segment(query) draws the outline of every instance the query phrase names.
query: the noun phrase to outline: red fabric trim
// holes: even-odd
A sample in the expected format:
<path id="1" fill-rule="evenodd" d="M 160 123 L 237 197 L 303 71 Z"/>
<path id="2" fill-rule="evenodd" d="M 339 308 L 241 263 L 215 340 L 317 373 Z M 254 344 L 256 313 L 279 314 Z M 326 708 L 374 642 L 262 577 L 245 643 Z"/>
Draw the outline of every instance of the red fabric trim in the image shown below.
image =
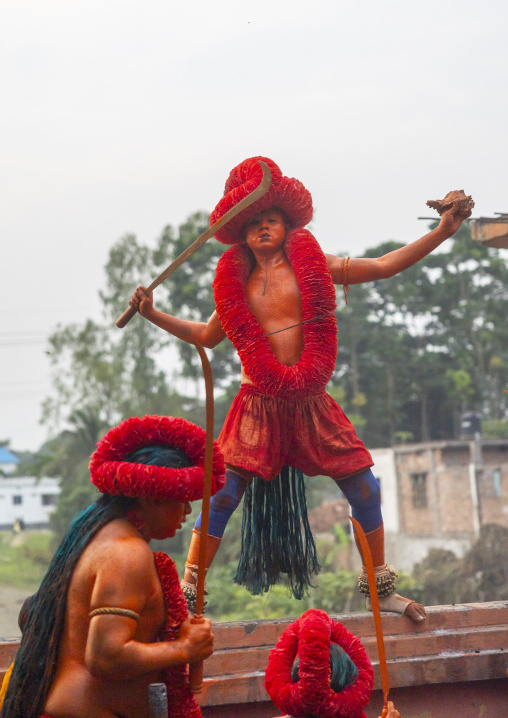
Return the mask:
<path id="1" fill-rule="evenodd" d="M 368 704 L 373 689 L 374 677 L 372 666 L 364 648 L 359 639 L 338 622 L 334 621 L 322 610 L 311 609 L 286 629 L 274 649 L 270 652 L 264 686 L 277 708 L 291 715 L 306 715 L 311 714 L 324 718 L 366 718 L 363 708 Z M 360 673 L 355 682 L 337 694 L 330 688 L 330 641 L 340 645 L 356 665 Z M 300 660 L 299 667 L 300 680 L 294 684 L 291 677 L 291 671 L 297 652 Z"/>
<path id="2" fill-rule="evenodd" d="M 158 572 L 164 597 L 166 612 L 166 623 L 160 635 L 161 641 L 172 641 L 178 637 L 181 624 L 189 617 L 187 604 L 180 586 L 178 574 L 173 560 L 166 554 L 162 552 L 155 552 L 154 557 L 155 566 Z M 190 691 L 187 665 L 175 666 L 165 669 L 163 679 L 167 686 L 169 714 L 172 718 L 202 718 L 202 714 L 194 696 Z"/>
<path id="3" fill-rule="evenodd" d="M 294 270 L 302 297 L 302 322 L 327 313 L 322 319 L 303 324 L 304 348 L 300 359 L 295 366 L 282 365 L 276 358 L 265 333 L 248 305 L 246 294 L 246 284 L 252 268 L 252 253 L 246 245 L 236 245 L 224 253 L 218 263 L 213 287 L 215 303 L 219 319 L 228 337 L 234 344 L 246 373 L 257 388 L 270 396 L 281 398 L 298 398 L 313 395 L 324 390 L 335 368 L 337 348 L 337 329 L 335 313 L 335 289 L 325 256 L 313 235 L 305 229 L 296 229 L 288 233 L 285 244 L 285 252 Z"/>
<path id="4" fill-rule="evenodd" d="M 203 429 L 181 418 L 155 416 L 131 417 L 110 430 L 97 445 L 97 449 L 92 455 L 89 466 L 92 482 L 101 492 L 116 495 L 162 499 L 172 499 L 176 501 L 194 501 L 202 498 L 203 493 L 205 442 L 206 434 Z M 174 447 L 184 452 L 195 465 L 178 469 L 126 462 L 122 459 L 134 450 L 152 444 L 158 444 Z M 225 467 L 223 457 L 217 442 L 214 442 L 213 457 L 212 496 L 224 485 Z"/>
<path id="5" fill-rule="evenodd" d="M 216 239 L 225 244 L 237 244 L 243 241 L 240 235 L 241 229 L 248 220 L 260 212 L 275 206 L 283 210 L 286 214 L 292 227 L 304 227 L 312 218 L 313 211 L 311 194 L 299 180 L 283 176 L 280 169 L 273 160 L 260 156 L 245 160 L 233 169 L 229 175 L 225 187 L 225 194 L 211 214 L 210 219 L 210 226 L 217 221 L 240 201 L 258 187 L 262 178 L 262 170 L 259 164 L 259 160 L 263 161 L 269 166 L 272 176 L 271 187 L 265 195 L 231 220 L 215 234 Z"/>

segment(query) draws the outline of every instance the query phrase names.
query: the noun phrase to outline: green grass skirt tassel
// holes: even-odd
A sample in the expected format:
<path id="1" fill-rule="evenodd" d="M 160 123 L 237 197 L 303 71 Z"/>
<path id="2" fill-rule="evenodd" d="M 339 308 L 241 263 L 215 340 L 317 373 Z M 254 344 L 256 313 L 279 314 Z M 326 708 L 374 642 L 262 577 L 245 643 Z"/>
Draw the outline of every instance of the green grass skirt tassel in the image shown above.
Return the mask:
<path id="1" fill-rule="evenodd" d="M 243 511 L 241 556 L 234 582 L 245 586 L 254 596 L 266 592 L 275 584 L 284 581 L 295 598 L 302 599 L 310 588 L 314 588 L 311 580 L 320 570 L 315 543 L 308 520 L 305 485 L 302 472 L 286 465 L 273 481 L 265 481 L 257 477 L 251 480 L 245 494 Z"/>

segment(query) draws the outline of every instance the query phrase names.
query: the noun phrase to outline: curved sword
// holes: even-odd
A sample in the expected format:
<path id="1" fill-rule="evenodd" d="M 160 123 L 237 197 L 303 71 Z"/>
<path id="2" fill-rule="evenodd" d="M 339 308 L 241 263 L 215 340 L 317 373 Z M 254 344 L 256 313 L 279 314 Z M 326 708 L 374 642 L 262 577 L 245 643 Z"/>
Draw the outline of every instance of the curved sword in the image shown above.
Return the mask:
<path id="1" fill-rule="evenodd" d="M 167 278 L 185 261 L 211 237 L 222 227 L 235 216 L 259 199 L 268 191 L 271 185 L 271 171 L 264 161 L 259 161 L 262 171 L 262 179 L 258 187 L 241 200 L 221 218 L 216 222 L 179 255 L 148 287 L 148 291 L 152 291 L 158 286 Z M 118 328 L 123 328 L 138 311 L 130 306 L 115 323 Z"/>

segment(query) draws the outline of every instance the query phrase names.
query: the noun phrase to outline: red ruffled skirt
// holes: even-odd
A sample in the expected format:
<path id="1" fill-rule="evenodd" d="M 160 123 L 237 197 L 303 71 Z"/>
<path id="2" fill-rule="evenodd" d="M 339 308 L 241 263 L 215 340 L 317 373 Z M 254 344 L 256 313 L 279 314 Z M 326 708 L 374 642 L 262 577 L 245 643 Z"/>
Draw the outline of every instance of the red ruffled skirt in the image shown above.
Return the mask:
<path id="1" fill-rule="evenodd" d="M 311 397 L 295 399 L 278 399 L 265 394 L 252 385 L 243 384 L 230 409 L 218 440 L 226 463 L 269 481 L 277 476 L 285 464 L 299 469 L 307 476 L 325 475 L 339 480 L 360 472 L 373 465 L 371 455 L 357 436 L 353 426 L 337 403 L 324 391 Z"/>

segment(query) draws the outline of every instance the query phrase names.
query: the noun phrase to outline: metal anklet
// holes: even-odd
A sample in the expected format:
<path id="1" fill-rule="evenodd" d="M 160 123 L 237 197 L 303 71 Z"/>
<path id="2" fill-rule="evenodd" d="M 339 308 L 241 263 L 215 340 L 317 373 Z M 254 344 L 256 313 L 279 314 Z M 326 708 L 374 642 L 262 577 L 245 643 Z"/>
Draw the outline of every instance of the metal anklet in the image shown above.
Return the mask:
<path id="1" fill-rule="evenodd" d="M 183 580 L 180 583 L 181 588 L 187 603 L 187 606 L 190 614 L 196 613 L 197 591 L 197 586 Z M 208 592 L 205 587 L 204 595 L 208 595 Z M 203 611 L 204 613 L 204 608 L 207 604 L 206 600 L 203 605 Z"/>
<path id="2" fill-rule="evenodd" d="M 387 566 L 376 573 L 376 582 L 379 598 L 391 595 L 395 590 L 395 580 L 398 576 L 392 566 L 385 565 Z M 366 572 L 362 572 L 358 579 L 358 587 L 360 592 L 369 597 L 370 593 L 368 579 Z"/>

